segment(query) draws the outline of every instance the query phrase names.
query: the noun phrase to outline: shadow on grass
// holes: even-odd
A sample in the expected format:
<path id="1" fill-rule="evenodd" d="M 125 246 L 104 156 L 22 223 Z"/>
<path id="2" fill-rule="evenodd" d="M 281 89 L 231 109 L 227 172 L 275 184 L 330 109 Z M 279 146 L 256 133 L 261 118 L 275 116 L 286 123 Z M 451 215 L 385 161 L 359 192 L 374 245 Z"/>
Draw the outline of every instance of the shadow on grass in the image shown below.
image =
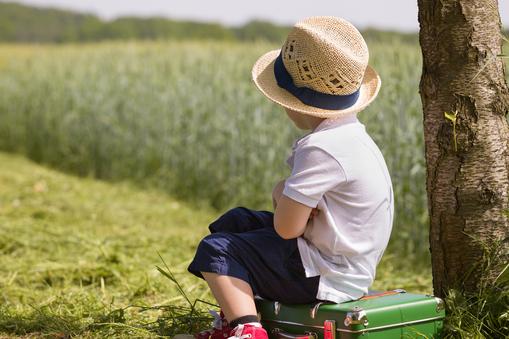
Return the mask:
<path id="1" fill-rule="evenodd" d="M 443 338 L 509 338 L 509 256 L 507 252 L 507 246 L 501 241 L 487 241 L 473 238 L 473 240 L 481 245 L 483 252 L 481 260 L 465 274 L 462 284 L 468 281 L 476 273 L 480 278 L 474 277 L 478 282 L 476 291 L 466 291 L 465 287 L 461 286 L 448 290 L 445 300 L 447 316 L 444 325 Z M 493 275 L 494 271 L 498 274 Z"/>

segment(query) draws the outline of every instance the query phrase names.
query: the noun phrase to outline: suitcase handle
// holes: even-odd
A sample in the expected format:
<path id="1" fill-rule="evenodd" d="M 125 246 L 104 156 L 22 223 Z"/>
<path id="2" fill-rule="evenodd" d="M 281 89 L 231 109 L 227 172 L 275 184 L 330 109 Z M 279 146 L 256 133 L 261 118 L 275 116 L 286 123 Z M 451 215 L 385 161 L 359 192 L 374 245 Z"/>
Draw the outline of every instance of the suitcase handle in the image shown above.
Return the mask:
<path id="1" fill-rule="evenodd" d="M 406 290 L 402 289 L 396 289 L 394 290 L 384 291 L 372 294 L 369 294 L 365 295 L 358 300 L 367 300 L 385 296 L 398 294 L 402 293 L 406 293 Z"/>
<path id="2" fill-rule="evenodd" d="M 276 338 L 281 339 L 317 339 L 318 337 L 316 333 L 312 332 L 306 332 L 303 334 L 292 334 L 284 331 L 278 328 L 274 328 L 272 331 Z"/>

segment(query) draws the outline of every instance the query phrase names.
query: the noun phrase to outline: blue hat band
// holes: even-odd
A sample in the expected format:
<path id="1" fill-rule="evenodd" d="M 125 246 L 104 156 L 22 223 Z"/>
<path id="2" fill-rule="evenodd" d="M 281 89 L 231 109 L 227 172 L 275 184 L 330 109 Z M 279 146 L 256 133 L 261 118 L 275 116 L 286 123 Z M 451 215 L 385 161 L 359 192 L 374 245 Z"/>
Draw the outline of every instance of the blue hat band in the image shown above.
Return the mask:
<path id="1" fill-rule="evenodd" d="M 303 103 L 307 105 L 322 109 L 337 110 L 345 109 L 354 105 L 358 98 L 360 93 L 360 88 L 352 94 L 346 95 L 333 95 L 319 92 L 307 87 L 297 87 L 294 83 L 292 78 L 285 67 L 282 58 L 281 52 L 276 59 L 274 65 L 274 73 L 278 86 L 286 90 L 295 96 Z"/>

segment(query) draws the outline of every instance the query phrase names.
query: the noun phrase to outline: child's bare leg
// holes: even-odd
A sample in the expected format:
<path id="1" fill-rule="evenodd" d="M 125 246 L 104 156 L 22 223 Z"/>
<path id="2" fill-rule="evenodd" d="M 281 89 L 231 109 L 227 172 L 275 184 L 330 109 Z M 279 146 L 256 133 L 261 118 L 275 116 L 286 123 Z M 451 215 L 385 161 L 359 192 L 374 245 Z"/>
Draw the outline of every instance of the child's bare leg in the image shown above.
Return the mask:
<path id="1" fill-rule="evenodd" d="M 229 276 L 208 272 L 201 272 L 204 278 L 207 282 L 215 298 L 219 304 L 227 320 L 230 322 L 241 317 L 249 315 L 256 315 L 257 313 L 254 301 L 253 291 L 248 283 L 240 279 Z"/>

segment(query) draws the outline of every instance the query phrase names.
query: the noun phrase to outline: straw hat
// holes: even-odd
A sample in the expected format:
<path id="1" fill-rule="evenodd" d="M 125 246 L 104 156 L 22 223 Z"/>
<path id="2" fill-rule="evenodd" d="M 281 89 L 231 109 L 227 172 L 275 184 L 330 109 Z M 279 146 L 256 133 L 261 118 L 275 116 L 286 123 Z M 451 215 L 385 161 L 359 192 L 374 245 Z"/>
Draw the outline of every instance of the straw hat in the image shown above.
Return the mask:
<path id="1" fill-rule="evenodd" d="M 369 54 L 367 45 L 359 31 L 350 22 L 338 17 L 323 16 L 308 18 L 295 24 L 281 50 L 272 50 L 261 56 L 255 63 L 252 69 L 252 77 L 257 87 L 271 100 L 291 110 L 310 115 L 326 118 L 334 118 L 358 112 L 370 104 L 378 94 L 381 84 L 380 78 L 375 70 L 368 65 Z"/>

